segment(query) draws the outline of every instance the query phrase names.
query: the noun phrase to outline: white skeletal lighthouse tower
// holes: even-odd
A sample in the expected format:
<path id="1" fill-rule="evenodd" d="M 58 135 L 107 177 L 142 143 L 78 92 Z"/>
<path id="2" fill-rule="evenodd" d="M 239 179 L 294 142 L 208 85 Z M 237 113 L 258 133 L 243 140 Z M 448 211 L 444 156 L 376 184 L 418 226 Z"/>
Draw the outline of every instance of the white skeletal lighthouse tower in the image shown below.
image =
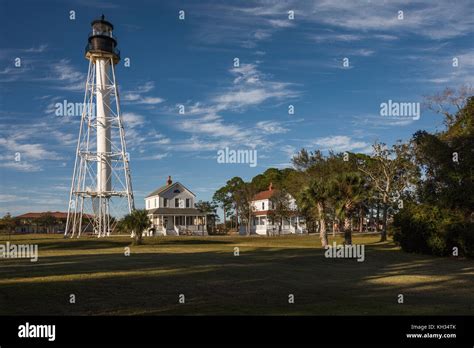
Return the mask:
<path id="1" fill-rule="evenodd" d="M 129 159 L 126 151 L 125 136 L 120 110 L 119 100 L 114 67 L 120 60 L 120 53 L 116 48 L 117 42 L 112 34 L 113 26 L 110 22 L 106 21 L 102 15 L 101 19 L 94 20 L 85 51 L 85 55 L 89 62 L 89 66 L 80 127 L 70 194 L 65 236 L 78 237 L 84 232 L 92 232 L 99 237 L 107 236 L 114 231 L 118 219 L 134 210 L 134 202 L 129 165 Z"/>

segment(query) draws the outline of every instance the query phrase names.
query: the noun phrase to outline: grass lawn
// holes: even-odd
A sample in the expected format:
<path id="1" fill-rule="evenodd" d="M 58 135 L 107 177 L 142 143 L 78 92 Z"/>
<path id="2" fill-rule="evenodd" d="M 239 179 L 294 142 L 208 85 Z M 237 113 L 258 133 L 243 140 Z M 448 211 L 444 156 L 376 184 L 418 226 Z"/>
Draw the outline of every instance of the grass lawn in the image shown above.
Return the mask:
<path id="1" fill-rule="evenodd" d="M 124 256 L 124 248 L 130 245 L 130 238 L 125 237 L 68 239 L 55 235 L 23 235 L 11 237 L 11 243 L 20 244 L 33 243 L 39 245 L 39 259 L 35 264 L 26 259 L 0 259 L 0 315 L 129 315 L 214 314 L 331 315 L 422 314 L 474 314 L 474 260 L 451 258 L 443 258 L 403 253 L 392 241 L 380 243 L 378 236 L 355 236 L 354 243 L 365 244 L 365 261 L 325 258 L 317 236 L 249 237 L 232 236 L 216 237 L 165 237 L 145 238 L 145 245 L 131 248 L 131 256 Z M 186 304 L 178 304 L 178 294 L 185 294 Z M 69 294 L 76 294 L 76 304 L 69 304 Z M 288 294 L 295 294 L 295 304 L 288 304 Z M 404 304 L 397 304 L 397 294 L 404 294 Z M 8 236 L 0 236 L 0 245 L 8 241 Z M 234 247 L 240 248 L 240 256 L 234 256 Z"/>

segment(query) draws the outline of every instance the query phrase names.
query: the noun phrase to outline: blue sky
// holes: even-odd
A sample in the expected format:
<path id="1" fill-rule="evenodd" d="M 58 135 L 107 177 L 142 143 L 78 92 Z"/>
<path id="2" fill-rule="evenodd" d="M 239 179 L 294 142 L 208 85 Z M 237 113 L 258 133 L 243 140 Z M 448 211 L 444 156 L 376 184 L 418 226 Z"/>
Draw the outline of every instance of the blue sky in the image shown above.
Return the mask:
<path id="1" fill-rule="evenodd" d="M 422 108 L 421 119 L 381 117 L 380 104 L 389 100 L 401 102 L 422 102 L 425 96 L 473 82 L 474 70 L 473 38 L 474 26 L 474 5 L 472 1 L 222 1 L 116 1 L 112 2 L 76 1 L 0 1 L 0 215 L 10 212 L 15 215 L 31 211 L 66 210 L 79 122 L 78 116 L 55 116 L 54 106 L 58 101 L 82 102 L 88 63 L 83 54 L 91 21 L 103 13 L 113 24 L 123 58 L 130 57 L 131 67 L 124 67 L 123 60 L 116 67 L 137 207 L 144 207 L 144 196 L 164 183 L 168 175 L 188 186 L 201 199 L 206 200 L 231 177 L 240 176 L 247 180 L 270 167 L 289 167 L 291 155 L 301 148 L 342 151 L 370 152 L 370 144 L 377 140 L 391 144 L 398 139 L 407 140 L 418 129 L 436 130 L 442 127 L 441 118 Z M 217 163 L 217 151 L 226 147 L 233 149 L 257 149 L 258 165 Z M 185 21 L 178 20 L 179 10 L 185 10 Z M 240 59 L 240 68 L 233 68 L 233 59 Z M 293 115 L 287 114 L 290 103 L 296 108 Z M 185 115 L 177 113 L 180 104 L 185 106 Z M 452 67 L 453 57 L 458 57 L 459 66 Z M 349 58 L 349 68 L 342 65 L 344 58 Z M 288 19 L 288 11 L 294 11 L 294 20 Z M 76 19 L 70 20 L 70 10 L 75 11 Z M 21 161 L 15 161 L 15 153 L 21 153 Z M 13 65 L 19 56 L 22 67 Z M 397 18 L 399 11 L 403 11 L 403 20 Z"/>

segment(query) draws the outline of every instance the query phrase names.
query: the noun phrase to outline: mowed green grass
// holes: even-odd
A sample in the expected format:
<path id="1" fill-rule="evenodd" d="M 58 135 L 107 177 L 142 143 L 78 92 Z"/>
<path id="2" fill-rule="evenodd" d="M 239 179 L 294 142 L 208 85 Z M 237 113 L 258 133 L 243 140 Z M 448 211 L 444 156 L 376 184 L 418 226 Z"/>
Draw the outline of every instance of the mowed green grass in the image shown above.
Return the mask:
<path id="1" fill-rule="evenodd" d="M 380 243 L 378 236 L 354 237 L 354 243 L 366 245 L 364 261 L 325 258 L 317 236 L 254 237 L 236 236 L 210 237 L 171 237 L 145 238 L 145 245 L 131 248 L 131 256 L 125 256 L 124 251 L 131 241 L 128 237 L 65 239 L 61 236 L 43 235 L 11 236 L 11 242 L 17 244 L 34 243 L 39 245 L 39 260 L 35 264 L 25 259 L 0 259 L 0 315 L 209 315 L 355 315 L 474 314 L 474 260 L 455 258 L 441 258 L 402 252 L 392 241 Z M 69 304 L 70 293 L 76 295 L 76 304 Z M 404 294 L 404 304 L 397 304 L 398 294 Z M 185 294 L 185 305 L 178 302 L 179 294 Z M 294 295 L 295 304 L 288 304 L 289 293 Z M 1 245 L 8 241 L 8 236 L 0 236 Z M 239 247 L 240 256 L 234 256 L 234 247 Z"/>

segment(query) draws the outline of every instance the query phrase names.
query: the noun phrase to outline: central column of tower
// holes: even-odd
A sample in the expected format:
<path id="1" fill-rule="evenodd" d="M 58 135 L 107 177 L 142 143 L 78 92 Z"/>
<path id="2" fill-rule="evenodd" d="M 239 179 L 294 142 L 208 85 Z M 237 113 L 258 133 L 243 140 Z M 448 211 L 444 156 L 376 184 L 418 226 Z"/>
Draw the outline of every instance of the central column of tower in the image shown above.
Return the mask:
<path id="1" fill-rule="evenodd" d="M 108 191 L 111 191 L 111 166 L 110 162 L 111 142 L 110 113 L 110 101 L 109 92 L 107 87 L 109 84 L 108 79 L 110 66 L 109 61 L 110 60 L 98 58 L 95 63 L 96 73 L 96 104 L 97 136 L 97 154 L 98 158 L 97 165 L 97 192 L 102 194 Z"/>

